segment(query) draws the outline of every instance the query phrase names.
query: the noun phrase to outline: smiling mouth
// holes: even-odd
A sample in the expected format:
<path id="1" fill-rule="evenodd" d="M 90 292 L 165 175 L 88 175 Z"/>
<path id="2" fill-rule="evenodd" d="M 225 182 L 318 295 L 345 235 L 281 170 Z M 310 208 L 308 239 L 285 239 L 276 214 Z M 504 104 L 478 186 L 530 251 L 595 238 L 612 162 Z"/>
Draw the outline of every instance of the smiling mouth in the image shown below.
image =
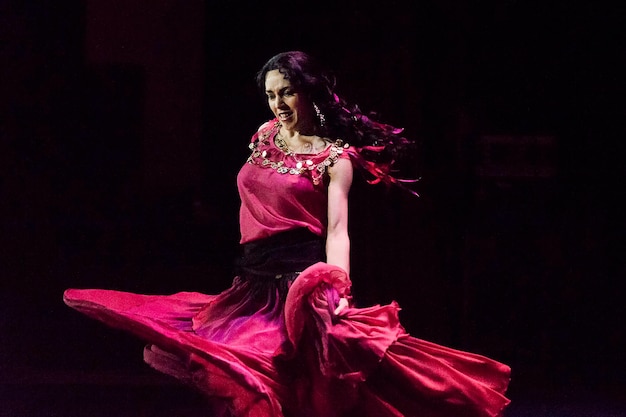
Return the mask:
<path id="1" fill-rule="evenodd" d="M 278 114 L 278 118 L 283 121 L 289 119 L 293 114 L 293 112 L 281 112 L 279 113 Z"/>

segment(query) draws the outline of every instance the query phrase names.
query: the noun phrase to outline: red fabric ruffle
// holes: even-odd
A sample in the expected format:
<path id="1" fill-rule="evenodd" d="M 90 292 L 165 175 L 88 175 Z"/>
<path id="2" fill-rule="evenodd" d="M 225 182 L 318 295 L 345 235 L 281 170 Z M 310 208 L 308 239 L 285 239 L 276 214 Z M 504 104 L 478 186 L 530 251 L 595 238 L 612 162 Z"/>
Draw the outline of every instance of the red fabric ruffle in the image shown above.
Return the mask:
<path id="1" fill-rule="evenodd" d="M 333 312 L 341 297 L 350 297 L 350 280 L 342 269 L 319 262 L 303 271 L 293 283 L 284 302 L 275 292 L 262 297 L 251 297 L 247 283 L 236 279 L 232 287 L 217 296 L 185 291 L 171 295 L 145 295 L 109 290 L 67 290 L 63 297 L 67 305 L 108 325 L 126 330 L 160 348 L 146 349 L 145 360 L 153 367 L 193 385 L 211 398 L 219 400 L 233 416 L 272 417 L 309 416 L 314 417 L 345 417 L 355 415 L 370 417 L 414 416 L 425 417 L 497 417 L 510 401 L 504 395 L 510 379 L 510 367 L 486 357 L 449 348 L 408 336 L 398 318 L 399 306 L 395 303 L 364 308 L 347 307 L 336 316 Z"/>

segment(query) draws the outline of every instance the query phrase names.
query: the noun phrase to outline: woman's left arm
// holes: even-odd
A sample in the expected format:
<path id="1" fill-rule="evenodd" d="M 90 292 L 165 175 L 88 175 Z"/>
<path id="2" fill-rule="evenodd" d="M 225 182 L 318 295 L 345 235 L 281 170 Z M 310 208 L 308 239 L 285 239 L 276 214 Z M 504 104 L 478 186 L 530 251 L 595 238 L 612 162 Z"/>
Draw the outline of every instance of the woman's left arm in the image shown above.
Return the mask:
<path id="1" fill-rule="evenodd" d="M 341 267 L 349 274 L 350 270 L 350 242 L 348 232 L 348 196 L 353 177 L 353 168 L 350 159 L 339 159 L 329 170 L 330 181 L 328 188 L 328 218 L 326 248 L 327 263 Z"/>

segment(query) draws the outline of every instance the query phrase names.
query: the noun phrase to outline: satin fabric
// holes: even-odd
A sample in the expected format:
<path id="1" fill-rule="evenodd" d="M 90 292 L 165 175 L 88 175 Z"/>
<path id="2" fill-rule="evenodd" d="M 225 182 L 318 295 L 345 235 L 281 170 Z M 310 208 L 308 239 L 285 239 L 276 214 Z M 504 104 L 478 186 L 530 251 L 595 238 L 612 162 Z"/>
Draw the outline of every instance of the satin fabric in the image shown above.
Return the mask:
<path id="1" fill-rule="evenodd" d="M 239 172 L 238 185 L 242 203 L 240 212 L 243 256 L 237 263 L 237 275 L 230 288 L 217 295 L 183 292 L 170 295 L 146 295 L 99 289 L 69 289 L 64 294 L 65 302 L 71 307 L 108 325 L 124 329 L 147 341 L 144 359 L 150 366 L 200 390 L 211 403 L 206 415 L 227 417 L 497 417 L 510 401 L 504 396 L 511 370 L 505 365 L 485 357 L 452 349 L 417 339 L 407 334 L 398 317 L 400 308 L 396 303 L 360 308 L 348 307 L 336 315 L 334 311 L 341 297 L 350 299 L 350 281 L 345 271 L 322 262 L 327 202 L 325 169 L 340 158 L 351 158 L 351 148 L 329 148 L 317 155 L 309 155 L 313 169 L 294 175 L 277 167 L 297 167 L 298 162 L 274 146 L 276 121 L 267 123 L 253 138 L 251 159 Z"/>
<path id="2" fill-rule="evenodd" d="M 237 182 L 241 204 L 239 218 L 241 233 L 240 243 L 245 243 L 269 237 L 281 232 L 298 228 L 308 228 L 312 233 L 324 237 L 326 229 L 327 202 L 326 187 L 324 172 L 328 166 L 340 159 L 350 159 L 348 152 L 342 152 L 332 156 L 332 146 L 317 154 L 287 154 L 277 147 L 274 141 L 277 132 L 278 120 L 274 119 L 265 124 L 263 128 L 253 136 L 251 144 L 256 144 L 251 156 L 238 173 Z M 297 167 L 299 163 L 308 168 L 296 176 L 287 172 Z"/>
<path id="3" fill-rule="evenodd" d="M 347 307 L 338 316 L 333 313 L 340 297 L 350 297 L 350 281 L 346 273 L 339 268 L 319 262 L 303 271 L 290 286 L 286 299 L 280 297 L 277 289 L 269 289 L 262 296 L 250 294 L 250 281 L 235 279 L 232 287 L 217 296 L 185 291 L 171 295 L 144 295 L 108 290 L 66 290 L 64 300 L 69 306 L 108 325 L 124 329 L 155 345 L 146 349 L 144 358 L 151 366 L 199 389 L 215 402 L 214 415 L 250 417 L 343 417 L 353 416 L 378 417 L 404 416 L 425 417 L 498 417 L 509 402 L 504 395 L 510 379 L 510 367 L 485 357 L 452 349 L 415 338 L 407 334 L 398 319 L 399 306 L 395 303 L 364 308 Z"/>

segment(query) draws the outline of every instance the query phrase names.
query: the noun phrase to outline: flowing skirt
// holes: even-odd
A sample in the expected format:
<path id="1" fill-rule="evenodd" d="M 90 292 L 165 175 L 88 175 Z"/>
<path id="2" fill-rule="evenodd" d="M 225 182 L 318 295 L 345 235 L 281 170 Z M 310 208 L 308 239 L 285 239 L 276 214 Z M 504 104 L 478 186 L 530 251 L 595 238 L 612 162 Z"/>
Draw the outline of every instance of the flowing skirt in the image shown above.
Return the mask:
<path id="1" fill-rule="evenodd" d="M 146 295 L 99 289 L 68 289 L 63 296 L 67 305 L 108 325 L 126 330 L 149 342 L 144 352 L 144 360 L 153 367 L 199 389 L 217 405 L 213 415 L 246 417 L 343 417 L 354 416 L 377 417 L 491 417 L 500 416 L 509 401 L 504 395 L 510 379 L 510 367 L 486 357 L 441 346 L 408 335 L 398 320 L 399 306 L 395 303 L 364 308 L 347 307 L 336 315 L 334 311 L 341 297 L 350 297 L 350 281 L 346 273 L 339 268 L 320 262 L 304 270 L 291 284 L 285 298 L 276 287 L 266 286 L 262 292 L 248 280 L 236 278 L 231 288 L 218 295 L 184 292 L 171 295 Z"/>

